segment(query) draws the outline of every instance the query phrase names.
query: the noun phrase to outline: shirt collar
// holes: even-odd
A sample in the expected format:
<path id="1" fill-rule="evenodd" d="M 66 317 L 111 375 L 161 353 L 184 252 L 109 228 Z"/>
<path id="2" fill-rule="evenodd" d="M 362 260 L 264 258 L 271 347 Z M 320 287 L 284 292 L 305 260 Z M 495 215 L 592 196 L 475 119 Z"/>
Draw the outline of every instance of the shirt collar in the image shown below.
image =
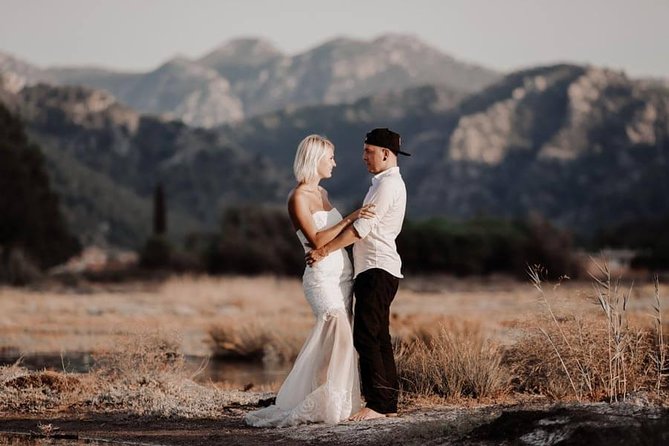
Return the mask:
<path id="1" fill-rule="evenodd" d="M 393 167 L 389 168 L 377 174 L 372 177 L 372 184 L 375 184 L 383 178 L 387 176 L 396 175 L 394 174 L 399 174 L 399 169 L 398 165 Z"/>

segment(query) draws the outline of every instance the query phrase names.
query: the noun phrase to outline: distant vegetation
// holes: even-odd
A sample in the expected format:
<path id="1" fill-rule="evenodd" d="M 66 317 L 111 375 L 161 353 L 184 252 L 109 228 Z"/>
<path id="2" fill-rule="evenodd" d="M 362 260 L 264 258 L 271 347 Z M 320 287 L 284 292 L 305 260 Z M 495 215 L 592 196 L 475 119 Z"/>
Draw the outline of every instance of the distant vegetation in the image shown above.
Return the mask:
<path id="1" fill-rule="evenodd" d="M 79 242 L 69 233 L 59 207 L 58 197 L 51 190 L 42 155 L 39 148 L 29 143 L 21 122 L 8 111 L 4 106 L 0 105 L 0 192 L 0 281 L 19 283 L 25 280 L 38 269 L 52 266 L 64 261 L 79 250 Z"/>
<path id="2" fill-rule="evenodd" d="M 603 229 L 597 233 L 593 240 L 593 245 L 600 247 L 622 248 L 631 249 L 638 251 L 632 262 L 632 267 L 645 268 L 652 270 L 669 270 L 669 214 L 663 218 L 647 219 L 638 219 Z"/>
<path id="3" fill-rule="evenodd" d="M 225 273 L 258 274 L 267 273 L 281 275 L 299 275 L 304 268 L 304 254 L 285 209 L 243 206 L 228 209 L 223 216 L 219 233 L 211 237 L 207 243 L 204 258 L 207 270 L 212 273 Z"/>
<path id="4" fill-rule="evenodd" d="M 538 216 L 533 216 L 525 220 L 507 220 L 496 218 L 477 218 L 467 221 L 455 221 L 443 219 L 431 219 L 417 222 L 407 221 L 397 241 L 402 258 L 405 271 L 412 273 L 450 273 L 460 276 L 506 273 L 521 278 L 525 278 L 528 265 L 542 264 L 553 278 L 563 275 L 577 276 L 579 272 L 578 266 L 572 255 L 572 242 L 569 234 L 554 227 L 547 221 Z"/>
<path id="5" fill-rule="evenodd" d="M 563 275 L 577 276 L 578 268 L 572 256 L 572 245 L 570 235 L 554 227 L 544 220 L 536 216 L 524 221 L 512 221 L 490 218 L 482 218 L 459 222 L 443 219 L 433 219 L 421 221 L 406 221 L 397 241 L 405 272 L 426 274 L 443 273 L 463 276 L 502 273 L 525 278 L 528 265 L 541 264 L 555 277 Z M 199 245 L 208 271 L 214 273 L 301 275 L 304 268 L 303 252 L 285 210 L 278 208 L 247 207 L 231 208 L 225 213 L 219 233 L 205 240 L 200 239 Z"/>

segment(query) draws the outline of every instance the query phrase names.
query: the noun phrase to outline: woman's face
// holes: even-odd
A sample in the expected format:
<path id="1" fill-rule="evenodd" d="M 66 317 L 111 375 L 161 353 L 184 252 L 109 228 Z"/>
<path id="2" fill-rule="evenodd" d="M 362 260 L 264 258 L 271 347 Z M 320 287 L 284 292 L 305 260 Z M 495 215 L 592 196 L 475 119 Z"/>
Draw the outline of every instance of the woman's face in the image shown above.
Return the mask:
<path id="1" fill-rule="evenodd" d="M 332 171 L 336 164 L 334 156 L 334 150 L 331 148 L 327 148 L 326 153 L 321 159 L 318 164 L 317 169 L 317 173 L 320 178 L 330 178 L 332 175 Z"/>

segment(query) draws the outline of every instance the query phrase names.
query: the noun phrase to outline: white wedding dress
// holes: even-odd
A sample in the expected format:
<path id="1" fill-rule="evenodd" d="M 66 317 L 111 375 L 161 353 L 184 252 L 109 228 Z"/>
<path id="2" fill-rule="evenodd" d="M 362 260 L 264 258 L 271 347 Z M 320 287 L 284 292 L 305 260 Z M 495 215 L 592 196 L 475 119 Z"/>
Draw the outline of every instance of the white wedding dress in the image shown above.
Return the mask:
<path id="1" fill-rule="evenodd" d="M 304 292 L 316 319 L 316 323 L 301 350 L 291 371 L 279 390 L 274 405 L 248 413 L 244 418 L 248 425 L 260 427 L 287 426 L 311 422 L 337 423 L 346 419 L 361 408 L 357 353 L 354 348 L 351 325 L 352 267 L 346 251 L 342 249 L 331 254 L 311 267 L 307 266 L 303 276 Z M 318 230 L 332 226 L 343 218 L 335 208 L 329 211 L 318 211 L 312 215 Z M 296 233 L 307 253 L 307 240 L 299 229 Z"/>

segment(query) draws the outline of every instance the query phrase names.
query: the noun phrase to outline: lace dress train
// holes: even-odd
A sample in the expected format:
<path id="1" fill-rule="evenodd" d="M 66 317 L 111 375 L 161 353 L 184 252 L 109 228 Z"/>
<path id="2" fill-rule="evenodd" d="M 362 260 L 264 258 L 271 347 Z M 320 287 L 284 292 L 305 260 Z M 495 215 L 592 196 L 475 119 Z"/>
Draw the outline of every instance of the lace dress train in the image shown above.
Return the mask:
<path id="1" fill-rule="evenodd" d="M 353 345 L 351 324 L 352 266 L 345 251 L 341 250 L 333 253 L 312 267 L 306 267 L 303 277 L 304 292 L 316 319 L 315 325 L 304 344 L 291 371 L 279 390 L 274 405 L 248 413 L 245 417 L 246 424 L 259 427 L 286 426 L 310 422 L 323 422 L 333 424 L 344 420 L 360 409 L 361 405 L 357 354 Z M 318 229 L 336 224 L 342 217 L 335 208 L 330 211 L 320 211 L 312 215 Z M 297 234 L 307 251 L 305 238 L 299 230 Z"/>

